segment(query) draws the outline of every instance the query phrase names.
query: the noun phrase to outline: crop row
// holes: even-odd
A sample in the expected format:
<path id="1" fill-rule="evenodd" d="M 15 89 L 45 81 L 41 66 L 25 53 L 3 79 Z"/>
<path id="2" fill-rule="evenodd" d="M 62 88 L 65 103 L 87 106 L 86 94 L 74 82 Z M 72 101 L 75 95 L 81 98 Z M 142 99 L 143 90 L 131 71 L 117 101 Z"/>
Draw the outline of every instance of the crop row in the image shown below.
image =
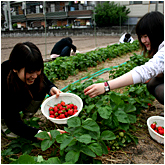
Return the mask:
<path id="1" fill-rule="evenodd" d="M 139 49 L 139 43 L 137 40 L 132 43 L 133 44 L 128 43 L 120 44 L 116 44 L 109 46 L 108 46 L 105 48 L 100 48 L 100 49 L 85 53 L 85 54 L 78 53 L 76 56 L 64 57 L 58 57 L 56 60 L 49 62 L 44 63 L 44 72 L 48 78 L 50 80 L 54 82 L 56 80 L 65 80 L 71 75 L 75 75 L 80 71 L 87 71 L 88 69 L 88 67 L 94 67 L 101 62 L 106 60 L 109 59 L 109 60 L 125 54 L 129 52 L 135 51 Z"/>

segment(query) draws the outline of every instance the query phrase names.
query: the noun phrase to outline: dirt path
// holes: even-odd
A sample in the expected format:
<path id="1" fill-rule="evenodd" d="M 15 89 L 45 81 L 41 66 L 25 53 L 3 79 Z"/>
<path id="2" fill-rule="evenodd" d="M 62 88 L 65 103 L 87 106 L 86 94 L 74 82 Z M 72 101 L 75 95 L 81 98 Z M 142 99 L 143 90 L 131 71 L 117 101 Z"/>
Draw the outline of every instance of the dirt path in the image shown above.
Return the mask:
<path id="1" fill-rule="evenodd" d="M 109 155 L 105 155 L 95 158 L 101 160 L 103 164 L 164 164 L 164 145 L 162 145 L 153 140 L 149 135 L 146 123 L 148 117 L 158 115 L 162 112 L 164 112 L 164 106 L 160 104 L 155 100 L 153 105 L 150 109 L 144 110 L 141 113 L 136 124 L 135 125 L 137 129 L 135 133 L 139 140 L 138 145 L 133 144 L 133 143 L 126 147 L 121 150 L 115 152 L 109 151 Z M 132 54 L 132 53 L 127 54 L 127 55 L 113 59 L 114 60 L 104 62 L 98 65 L 94 69 L 94 67 L 89 68 L 87 72 L 79 72 L 76 76 L 71 76 L 66 80 L 59 80 L 54 83 L 61 89 L 77 80 L 86 76 L 90 73 L 91 74 L 96 72 L 101 69 L 109 67 L 118 65 L 128 60 Z M 40 49 L 43 54 L 45 50 L 45 45 L 44 38 L 1 38 L 1 62 L 9 58 L 8 57 L 14 44 L 20 42 L 24 42 L 28 40 L 35 43 Z M 95 37 L 73 37 L 74 42 L 80 52 L 84 52 L 95 48 Z M 112 43 L 118 42 L 119 37 L 97 37 L 97 47 L 104 47 Z M 51 51 L 51 49 L 54 44 L 54 39 L 58 41 L 61 37 L 52 37 L 47 40 L 47 50 Z M 11 141 L 1 136 L 1 146 L 8 144 Z M 98 77 L 107 80 L 109 79 L 109 72 L 103 74 Z M 39 112 L 38 115 L 42 116 L 41 112 Z M 4 148 L 2 147 L 1 150 Z"/>

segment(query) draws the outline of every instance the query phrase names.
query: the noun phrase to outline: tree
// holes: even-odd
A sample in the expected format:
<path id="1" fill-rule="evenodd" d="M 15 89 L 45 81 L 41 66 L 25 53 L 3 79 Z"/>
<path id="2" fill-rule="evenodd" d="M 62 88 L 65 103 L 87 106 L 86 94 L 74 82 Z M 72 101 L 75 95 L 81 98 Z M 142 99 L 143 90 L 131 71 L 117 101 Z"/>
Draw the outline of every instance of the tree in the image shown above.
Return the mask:
<path id="1" fill-rule="evenodd" d="M 126 6 L 121 6 L 120 4 L 116 4 L 113 2 L 112 2 L 107 1 L 102 4 L 98 4 L 96 8 L 95 6 L 95 21 L 97 25 L 97 26 L 102 27 L 113 26 L 122 24 L 122 23 L 128 19 L 128 16 L 127 16 L 130 12 L 130 8 L 126 9 Z"/>

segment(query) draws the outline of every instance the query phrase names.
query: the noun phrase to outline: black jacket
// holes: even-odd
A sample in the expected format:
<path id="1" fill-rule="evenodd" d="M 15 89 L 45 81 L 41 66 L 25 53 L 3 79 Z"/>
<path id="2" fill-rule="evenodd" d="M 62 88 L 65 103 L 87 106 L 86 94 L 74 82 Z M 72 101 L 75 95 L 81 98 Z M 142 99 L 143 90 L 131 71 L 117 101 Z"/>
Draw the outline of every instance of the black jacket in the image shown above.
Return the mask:
<path id="1" fill-rule="evenodd" d="M 20 111 L 26 112 L 26 109 L 32 101 L 33 100 L 38 101 L 41 102 L 43 101 L 46 95 L 46 93 L 49 93 L 51 88 L 55 85 L 49 81 L 47 77 L 44 74 L 44 84 L 42 90 L 36 90 L 36 85 L 35 83 L 29 86 L 29 88 L 33 96 L 34 96 L 33 99 L 30 96 L 24 88 L 24 82 L 23 82 L 17 77 L 16 76 L 16 80 L 18 83 L 20 88 L 20 92 L 14 93 L 16 92 L 9 91 L 7 83 L 7 77 L 9 73 L 10 69 L 9 68 L 9 61 L 6 61 L 1 64 L 1 118 L 4 119 L 5 123 L 11 132 L 15 133 L 17 135 L 25 138 L 31 140 L 36 141 L 36 138 L 34 137 L 37 133 L 39 129 L 33 128 L 26 125 L 23 121 L 20 116 Z M 36 110 L 32 113 L 34 114 L 37 110 Z"/>
<path id="2" fill-rule="evenodd" d="M 76 52 L 76 46 L 75 46 L 70 42 L 67 40 L 63 38 L 64 39 L 62 39 L 55 44 L 51 52 L 51 54 L 59 54 L 60 55 L 62 50 L 63 50 L 64 47 L 68 46 L 73 49 L 74 52 Z"/>

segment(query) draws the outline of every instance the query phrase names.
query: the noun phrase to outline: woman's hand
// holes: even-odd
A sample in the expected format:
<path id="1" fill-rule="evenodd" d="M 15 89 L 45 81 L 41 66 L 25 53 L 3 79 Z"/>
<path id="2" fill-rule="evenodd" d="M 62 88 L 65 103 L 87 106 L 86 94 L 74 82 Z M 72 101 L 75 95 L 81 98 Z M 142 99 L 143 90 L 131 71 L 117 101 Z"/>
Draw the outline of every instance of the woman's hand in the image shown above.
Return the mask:
<path id="1" fill-rule="evenodd" d="M 62 91 L 61 91 L 55 87 L 52 87 L 50 91 L 51 96 L 52 95 L 55 95 L 56 93 L 56 98 L 58 98 L 61 92 L 62 94 Z"/>
<path id="2" fill-rule="evenodd" d="M 90 86 L 89 86 L 85 89 L 84 90 L 84 94 L 86 95 L 90 95 L 88 96 L 92 98 L 97 96 L 98 95 L 105 93 L 104 83 L 96 83 L 98 84 L 94 84 Z"/>

